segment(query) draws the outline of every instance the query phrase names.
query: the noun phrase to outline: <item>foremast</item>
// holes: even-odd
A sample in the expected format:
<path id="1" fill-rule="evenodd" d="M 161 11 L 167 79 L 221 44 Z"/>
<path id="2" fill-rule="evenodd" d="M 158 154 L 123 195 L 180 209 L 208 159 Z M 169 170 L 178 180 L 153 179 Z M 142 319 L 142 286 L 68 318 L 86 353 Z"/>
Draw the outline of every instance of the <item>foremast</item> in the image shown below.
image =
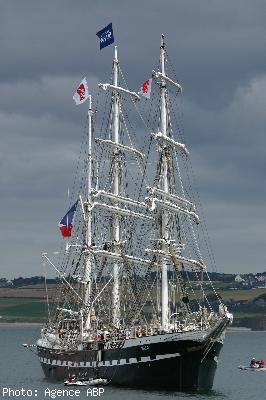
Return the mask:
<path id="1" fill-rule="evenodd" d="M 160 55 L 160 71 L 153 71 L 153 75 L 158 79 L 160 87 L 160 115 L 159 132 L 151 134 L 158 144 L 159 162 L 159 177 L 156 185 L 148 189 L 150 195 L 151 209 L 158 212 L 159 220 L 159 239 L 157 239 L 157 245 L 155 250 L 151 250 L 160 258 L 161 268 L 161 326 L 164 331 L 168 332 L 170 327 L 169 304 L 168 269 L 168 264 L 173 266 L 178 275 L 182 264 L 187 264 L 195 268 L 200 268 L 201 270 L 205 267 L 202 262 L 181 256 L 182 245 L 175 242 L 175 234 L 171 231 L 170 227 L 173 215 L 185 215 L 193 221 L 199 224 L 199 218 L 195 211 L 195 206 L 188 200 L 175 194 L 175 189 L 172 184 L 171 175 L 174 172 L 171 170 L 172 156 L 176 150 L 180 151 L 187 155 L 189 154 L 185 145 L 174 140 L 169 133 L 169 128 L 170 124 L 167 85 L 172 85 L 180 92 L 182 87 L 166 75 L 166 56 L 164 34 L 161 38 Z M 182 289 L 180 284 L 179 289 L 182 298 Z"/>
<path id="2" fill-rule="evenodd" d="M 167 331 L 169 323 L 168 304 L 168 271 L 167 260 L 164 258 L 162 258 L 162 298 L 161 302 L 162 322 L 162 328 Z M 166 94 L 166 84 L 164 79 L 161 80 L 160 97 L 161 104 L 160 123 L 160 127 L 163 137 L 167 137 L 167 117 Z M 168 193 L 169 191 L 168 166 L 167 163 L 167 156 L 165 153 L 165 149 L 162 149 L 162 179 L 160 185 L 164 193 Z M 161 237 L 164 241 L 168 241 L 169 236 L 168 229 L 168 211 L 163 209 L 161 216 L 161 222 L 160 231 Z M 165 50 L 164 39 L 163 34 L 161 40 L 160 55 L 160 59 L 161 73 L 165 76 Z M 166 252 L 165 244 L 164 242 L 162 248 Z"/>

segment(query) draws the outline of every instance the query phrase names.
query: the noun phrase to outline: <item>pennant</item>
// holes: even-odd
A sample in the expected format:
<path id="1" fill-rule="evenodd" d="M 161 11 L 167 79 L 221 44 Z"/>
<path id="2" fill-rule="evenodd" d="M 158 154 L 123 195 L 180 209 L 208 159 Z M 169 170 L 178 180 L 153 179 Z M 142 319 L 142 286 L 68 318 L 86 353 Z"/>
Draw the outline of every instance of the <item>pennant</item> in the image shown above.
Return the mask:
<path id="1" fill-rule="evenodd" d="M 113 23 L 111 23 L 95 34 L 99 37 L 100 41 L 100 49 L 104 48 L 113 43 L 114 43 L 114 38 L 112 24 Z"/>
<path id="2" fill-rule="evenodd" d="M 58 225 L 60 230 L 63 237 L 71 237 L 72 230 L 73 228 L 72 221 L 77 207 L 78 201 L 69 209 L 69 210 L 66 214 L 61 220 Z"/>
<path id="3" fill-rule="evenodd" d="M 148 98 L 150 98 L 151 92 L 151 87 L 152 79 L 148 79 L 143 82 L 141 86 L 140 91 L 138 94 L 140 94 L 145 97 Z"/>
<path id="4" fill-rule="evenodd" d="M 77 105 L 81 104 L 85 102 L 89 96 L 88 88 L 86 78 L 86 76 L 81 82 L 77 88 L 74 94 L 73 98 L 76 104 Z"/>

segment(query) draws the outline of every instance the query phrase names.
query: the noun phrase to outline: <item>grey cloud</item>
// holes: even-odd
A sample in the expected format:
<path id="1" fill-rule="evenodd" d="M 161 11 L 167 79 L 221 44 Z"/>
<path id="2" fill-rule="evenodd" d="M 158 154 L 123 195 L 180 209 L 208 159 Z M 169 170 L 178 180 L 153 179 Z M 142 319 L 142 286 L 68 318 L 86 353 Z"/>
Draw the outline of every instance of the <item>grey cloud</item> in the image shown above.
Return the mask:
<path id="1" fill-rule="evenodd" d="M 246 272 L 252 270 L 265 270 L 264 254 L 265 244 L 265 162 L 266 158 L 265 111 L 266 67 L 265 42 L 266 34 L 265 19 L 266 3 L 260 0 L 246 1 L 235 0 L 230 2 L 185 0 L 160 2 L 102 1 L 97 2 L 61 0 L 42 3 L 31 0 L 11 1 L 1 4 L 0 29 L 1 61 L 0 66 L 0 122 L 1 142 L 0 153 L 1 229 L 1 273 L 9 277 L 42 273 L 38 255 L 44 248 L 52 252 L 61 243 L 57 230 L 57 221 L 65 210 L 67 188 L 73 180 L 86 119 L 86 104 L 77 108 L 72 101 L 74 86 L 86 75 L 95 103 L 99 100 L 97 120 L 104 109 L 102 98 L 98 96 L 97 82 L 110 80 L 113 47 L 100 51 L 96 32 L 106 24 L 112 22 L 122 68 L 130 88 L 137 90 L 141 82 L 149 76 L 158 63 L 160 34 L 166 33 L 169 73 L 173 76 L 172 65 L 184 88 L 183 102 L 185 132 L 204 210 L 218 265 L 225 271 Z M 134 126 L 140 148 L 148 133 L 134 116 Z M 142 102 L 139 108 L 148 113 L 149 103 Z"/>

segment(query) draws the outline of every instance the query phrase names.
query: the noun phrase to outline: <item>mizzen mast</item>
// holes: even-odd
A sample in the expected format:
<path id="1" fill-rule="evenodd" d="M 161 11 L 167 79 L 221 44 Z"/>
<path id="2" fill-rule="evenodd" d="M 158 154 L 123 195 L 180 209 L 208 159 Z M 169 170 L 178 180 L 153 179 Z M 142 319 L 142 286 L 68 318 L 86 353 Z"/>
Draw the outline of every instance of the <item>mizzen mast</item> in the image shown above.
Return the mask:
<path id="1" fill-rule="evenodd" d="M 88 170 L 87 193 L 87 205 L 91 204 L 92 198 L 91 200 L 92 186 L 92 126 L 93 122 L 92 99 L 90 94 L 89 97 L 88 122 Z M 91 280 L 92 260 L 91 253 L 87 252 L 83 279 L 85 288 L 84 293 L 84 302 L 87 307 L 91 306 L 90 305 L 91 287 Z M 87 248 L 90 248 L 92 243 L 92 216 L 91 212 L 87 206 L 86 217 L 87 221 L 86 240 Z M 88 314 L 87 319 L 85 325 L 87 329 L 90 324 L 90 314 Z"/>

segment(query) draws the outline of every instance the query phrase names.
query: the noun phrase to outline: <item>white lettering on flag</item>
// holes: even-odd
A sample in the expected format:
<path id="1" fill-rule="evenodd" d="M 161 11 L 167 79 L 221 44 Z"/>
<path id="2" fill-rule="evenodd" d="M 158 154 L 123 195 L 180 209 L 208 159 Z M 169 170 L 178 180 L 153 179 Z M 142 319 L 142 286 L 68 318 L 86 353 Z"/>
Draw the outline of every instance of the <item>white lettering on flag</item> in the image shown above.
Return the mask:
<path id="1" fill-rule="evenodd" d="M 114 37 L 113 32 L 112 23 L 111 23 L 98 32 L 95 34 L 99 37 L 100 41 L 100 49 L 102 49 L 111 44 L 114 43 Z"/>

